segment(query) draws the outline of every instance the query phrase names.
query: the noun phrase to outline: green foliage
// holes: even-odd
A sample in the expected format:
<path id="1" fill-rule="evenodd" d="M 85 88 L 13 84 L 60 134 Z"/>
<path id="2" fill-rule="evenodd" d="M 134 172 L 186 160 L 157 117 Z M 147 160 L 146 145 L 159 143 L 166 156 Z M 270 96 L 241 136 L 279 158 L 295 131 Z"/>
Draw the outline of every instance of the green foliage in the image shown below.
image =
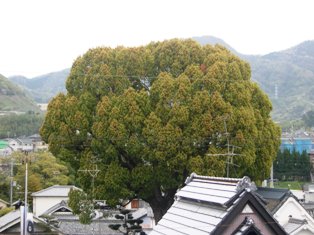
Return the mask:
<path id="1" fill-rule="evenodd" d="M 296 190 L 303 190 L 303 185 L 310 182 L 308 181 L 277 181 L 279 182 L 274 182 L 274 186 L 277 188 L 282 188 Z"/>
<path id="2" fill-rule="evenodd" d="M 0 138 L 16 137 L 23 136 L 28 136 L 39 132 L 39 130 L 42 124 L 44 119 L 44 115 L 42 114 L 33 112 L 33 111 L 26 112 L 28 113 L 18 115 L 14 114 L 0 116 Z"/>
<path id="3" fill-rule="evenodd" d="M 12 207 L 7 207 L 0 209 L 0 217 L 14 210 L 14 208 Z"/>
<path id="4" fill-rule="evenodd" d="M 279 145 L 280 129 L 271 121 L 270 114 L 272 107 L 268 98 L 250 79 L 250 66 L 220 46 L 202 46 L 191 40 L 174 40 L 152 43 L 145 47 L 131 48 L 119 47 L 115 49 L 101 48 L 90 50 L 83 56 L 78 58 L 73 65 L 67 81 L 67 95 L 59 94 L 49 104 L 47 114 L 40 133 L 54 154 L 70 164 L 75 170 L 84 169 L 91 169 L 93 156 L 97 158 L 97 166 L 100 171 L 94 183 L 98 186 L 95 193 L 97 198 L 105 198 L 113 205 L 117 204 L 121 198 L 130 198 L 137 196 L 149 202 L 158 221 L 172 203 L 175 192 L 183 185 L 186 178 L 192 171 L 201 174 L 220 176 L 225 176 L 225 159 L 207 155 L 211 153 L 225 153 L 227 140 L 221 133 L 225 132 L 224 125 L 226 120 L 231 144 L 241 147 L 236 151 L 242 155 L 233 160 L 241 167 L 231 171 L 231 176 L 239 177 L 247 174 L 254 180 L 264 179 L 269 173 L 271 164 L 277 152 Z M 82 174 L 78 177 L 84 189 L 91 193 L 90 176 Z"/>
<path id="5" fill-rule="evenodd" d="M 28 165 L 28 190 L 31 192 L 35 192 L 48 187 L 55 185 L 67 185 L 70 181 L 68 174 L 68 170 L 66 166 L 54 157 L 51 153 L 47 152 L 34 152 L 36 153 L 31 153 L 27 156 L 29 164 Z M 21 184 L 21 190 L 24 190 L 25 180 L 25 163 L 17 167 L 17 172 L 15 176 L 15 179 L 20 186 Z M 14 157 L 16 160 L 16 162 L 24 163 L 25 155 L 22 153 L 15 153 Z"/>
<path id="6" fill-rule="evenodd" d="M 277 159 L 274 162 L 274 177 L 284 181 L 306 181 L 310 180 L 310 174 L 312 167 L 312 165 L 310 159 L 308 155 L 305 151 L 301 154 L 295 151 L 291 152 L 287 149 L 286 148 L 283 152 L 279 151 L 277 155 Z"/>
<path id="7" fill-rule="evenodd" d="M 10 172 L 8 166 L 6 171 L 4 166 L 0 172 L 0 199 L 7 201 L 9 201 L 10 193 L 10 179 L 9 174 Z M 5 163 L 1 160 L 0 163 L 1 164 Z"/>
<path id="8" fill-rule="evenodd" d="M 89 224 L 92 222 L 92 218 L 94 209 L 94 206 L 92 198 L 88 197 L 88 195 L 82 191 L 81 190 L 77 190 L 71 189 L 69 193 L 69 205 L 72 210 L 73 214 L 79 215 L 79 219 L 82 224 Z"/>
<path id="9" fill-rule="evenodd" d="M 274 108 L 272 115 L 275 120 L 280 122 L 300 119 L 304 113 L 311 110 L 313 106 L 313 97 L 314 85 L 313 81 L 314 75 L 313 63 L 314 53 L 313 55 L 314 41 L 308 41 L 287 50 L 272 53 L 262 56 L 242 56 L 251 63 L 252 71 L 252 78 L 260 84 L 262 89 L 267 93 L 272 101 Z M 277 98 L 275 94 L 276 85 L 277 86 Z"/>

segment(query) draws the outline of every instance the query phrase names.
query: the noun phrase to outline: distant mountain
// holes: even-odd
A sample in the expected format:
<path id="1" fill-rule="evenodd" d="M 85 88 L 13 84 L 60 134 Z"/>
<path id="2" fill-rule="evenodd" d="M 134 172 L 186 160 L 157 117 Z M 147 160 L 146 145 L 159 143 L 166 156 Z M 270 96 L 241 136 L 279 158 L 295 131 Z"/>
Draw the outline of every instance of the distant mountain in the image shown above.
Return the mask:
<path id="1" fill-rule="evenodd" d="M 306 41 L 289 49 L 260 56 L 258 55 L 245 55 L 239 53 L 229 45 L 220 39 L 205 36 L 207 37 L 195 37 L 193 38 L 202 44 L 220 44 L 250 63 L 252 72 L 252 79 L 258 83 L 262 90 L 263 90 L 267 93 L 273 104 L 273 109 L 272 116 L 275 121 L 286 121 L 298 119 L 307 111 L 314 110 L 314 41 Z"/>
<path id="2" fill-rule="evenodd" d="M 261 87 L 269 96 L 273 104 L 274 110 L 272 115 L 274 119 L 279 121 L 299 119 L 306 112 L 310 110 L 314 110 L 314 41 L 306 41 L 296 46 L 286 50 L 272 53 L 262 56 L 252 56 L 244 58 L 250 62 L 252 71 L 252 79 L 258 82 Z"/>
<path id="3" fill-rule="evenodd" d="M 11 81 L 19 85 L 29 93 L 34 99 L 38 103 L 48 103 L 50 99 L 60 92 L 66 93 L 65 85 L 65 81 L 70 72 L 70 69 L 64 69 L 64 70 L 43 75 L 31 79 L 21 76 L 15 76 L 9 77 L 10 81 Z"/>
<path id="4" fill-rule="evenodd" d="M 22 89 L 15 84 L 11 82 L 5 77 L 1 75 L 0 76 L 0 112 L 7 111 L 16 111 L 20 112 L 35 111 L 39 110 L 38 106 L 35 103 L 30 96 L 28 96 L 24 91 L 23 93 Z"/>
<path id="5" fill-rule="evenodd" d="M 245 55 L 238 52 L 232 47 L 221 39 L 210 36 L 204 36 L 200 37 L 192 37 L 202 45 L 209 44 L 219 44 L 225 47 L 232 52 L 250 63 L 252 72 L 252 79 L 267 93 L 273 104 L 273 109 L 272 116 L 275 121 L 283 121 L 299 119 L 305 111 L 314 110 L 314 41 L 307 41 L 286 50 L 272 53 L 265 55 Z M 61 71 L 47 74 L 31 79 L 19 76 L 11 77 L 10 80 L 22 86 L 26 91 L 32 95 L 37 102 L 47 102 L 59 92 L 66 92 L 65 85 L 65 81 L 71 69 L 66 69 Z"/>
<path id="6" fill-rule="evenodd" d="M 202 45 L 211 44 L 209 45 L 214 45 L 218 44 L 221 45 L 226 48 L 233 53 L 237 55 L 240 55 L 240 53 L 239 53 L 232 47 L 223 40 L 219 38 L 212 36 L 201 36 L 197 37 L 192 37 L 192 39 L 196 41 Z"/>

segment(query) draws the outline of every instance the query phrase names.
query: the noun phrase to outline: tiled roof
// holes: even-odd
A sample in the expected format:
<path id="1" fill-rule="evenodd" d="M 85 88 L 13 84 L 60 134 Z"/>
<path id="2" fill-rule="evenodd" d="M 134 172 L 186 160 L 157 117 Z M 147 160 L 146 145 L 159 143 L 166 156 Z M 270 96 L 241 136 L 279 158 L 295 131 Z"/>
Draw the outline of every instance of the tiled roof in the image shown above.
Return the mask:
<path id="1" fill-rule="evenodd" d="M 59 230 L 64 234 L 86 235 L 102 234 L 113 235 L 122 234 L 118 231 L 115 231 L 109 228 L 109 224 L 111 224 L 115 222 L 115 221 L 102 220 L 94 221 L 90 224 L 82 224 L 77 220 L 75 221 L 62 221 L 59 226 Z"/>
<path id="2" fill-rule="evenodd" d="M 249 191 L 255 187 L 247 177 L 237 179 L 233 178 L 207 177 L 194 174 L 186 180 L 186 186 L 181 189 L 176 195 L 176 200 L 172 206 L 158 223 L 158 224 L 150 234 L 151 235 L 181 235 L 185 234 L 202 235 L 209 234 L 216 229 L 217 225 L 225 218 L 238 198 L 241 197 L 244 186 Z"/>
<path id="3" fill-rule="evenodd" d="M 215 204 L 221 206 L 225 205 L 228 201 L 236 195 L 238 191 L 238 186 L 242 179 L 229 178 L 211 177 L 199 176 L 194 174 L 189 178 L 187 179 L 186 186 L 181 189 L 176 195 L 176 197 L 191 200 L 201 201 L 206 203 Z"/>
<path id="4" fill-rule="evenodd" d="M 283 226 L 285 230 L 286 230 L 288 234 L 290 234 L 295 231 L 307 224 L 307 221 L 306 220 L 302 220 L 291 218 L 290 218 L 288 222 L 288 223 Z"/>
<path id="5" fill-rule="evenodd" d="M 265 187 L 258 187 L 256 193 L 264 199 L 265 199 L 267 203 L 266 204 L 267 209 L 273 214 L 277 211 L 286 200 L 291 196 L 293 196 L 289 189 L 268 188 Z"/>
<path id="6" fill-rule="evenodd" d="M 15 220 L 17 224 L 19 222 L 21 213 L 20 210 L 14 210 L 16 211 L 12 211 L 6 214 L 1 217 L 0 218 L 0 232 L 4 231 L 10 223 L 14 222 Z"/>
<path id="7" fill-rule="evenodd" d="M 220 207 L 214 208 L 209 205 L 205 204 L 200 204 L 195 202 L 180 200 L 175 202 L 155 228 L 151 235 L 158 234 L 184 234 L 205 235 L 214 230 L 218 223 L 222 222 L 221 221 L 227 213 L 226 208 Z"/>
<path id="8" fill-rule="evenodd" d="M 290 196 L 290 192 L 289 189 L 282 189 L 274 188 L 258 187 L 256 192 L 264 198 L 269 199 L 282 200 L 288 193 Z"/>
<path id="9" fill-rule="evenodd" d="M 37 192 L 31 194 L 31 196 L 36 197 L 67 197 L 70 190 L 71 189 L 73 189 L 82 190 L 72 185 L 55 185 Z"/>

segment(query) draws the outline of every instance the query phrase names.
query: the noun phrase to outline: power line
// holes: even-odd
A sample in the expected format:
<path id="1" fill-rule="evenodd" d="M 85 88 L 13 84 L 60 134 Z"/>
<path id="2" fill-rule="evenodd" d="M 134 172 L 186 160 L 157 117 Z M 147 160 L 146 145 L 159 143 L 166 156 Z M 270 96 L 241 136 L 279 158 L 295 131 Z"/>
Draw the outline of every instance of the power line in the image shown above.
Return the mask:
<path id="1" fill-rule="evenodd" d="M 243 155 L 234 153 L 235 148 L 241 148 L 239 147 L 234 145 L 230 145 L 230 141 L 229 139 L 230 133 L 227 131 L 226 118 L 224 120 L 224 127 L 225 131 L 224 135 L 226 136 L 227 140 L 227 153 L 217 154 L 206 154 L 209 156 L 226 156 L 227 158 L 226 164 L 227 166 L 227 178 L 229 178 L 230 165 L 233 165 L 239 167 L 239 166 L 233 163 L 233 157 L 236 156 L 241 156 Z"/>
<path id="2" fill-rule="evenodd" d="M 96 163 L 97 160 L 95 156 L 92 156 L 92 158 L 90 160 L 92 164 L 92 169 L 88 169 L 78 170 L 80 172 L 88 173 L 92 178 L 92 197 L 94 200 L 94 181 L 100 171 L 97 166 Z"/>

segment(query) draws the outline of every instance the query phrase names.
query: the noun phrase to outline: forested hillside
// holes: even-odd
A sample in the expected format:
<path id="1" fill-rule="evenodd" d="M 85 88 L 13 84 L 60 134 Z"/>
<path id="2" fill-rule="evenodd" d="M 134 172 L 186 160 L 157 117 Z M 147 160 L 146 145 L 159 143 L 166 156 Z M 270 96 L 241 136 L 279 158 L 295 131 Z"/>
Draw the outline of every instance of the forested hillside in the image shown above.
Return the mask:
<path id="1" fill-rule="evenodd" d="M 0 111 L 15 111 L 26 112 L 31 110 L 33 111 L 37 111 L 39 110 L 37 106 L 33 100 L 24 92 L 23 92 L 21 88 L 11 82 L 5 77 L 1 75 L 0 76 Z"/>
<path id="2" fill-rule="evenodd" d="M 273 109 L 272 116 L 275 121 L 283 122 L 284 121 L 300 119 L 304 113 L 310 110 L 314 110 L 314 41 L 307 41 L 284 51 L 275 52 L 265 55 L 245 55 L 238 52 L 233 48 L 222 40 L 212 37 L 205 36 L 193 38 L 202 44 L 213 44 L 217 43 L 222 45 L 231 51 L 250 63 L 252 72 L 252 79 L 257 82 L 262 89 L 267 93 L 273 104 Z"/>
<path id="3" fill-rule="evenodd" d="M 314 41 L 308 41 L 284 51 L 276 52 L 263 56 L 247 57 L 247 60 L 250 62 L 252 70 L 252 78 L 258 82 L 261 87 L 269 96 L 273 104 L 274 109 L 273 114 L 273 118 L 278 121 L 299 119 L 306 112 L 314 109 Z"/>
<path id="4" fill-rule="evenodd" d="M 70 69 L 64 69 L 64 70 L 43 75 L 30 79 L 27 78 L 22 76 L 14 76 L 9 78 L 10 80 L 24 88 L 27 92 L 29 92 L 34 99 L 37 103 L 48 103 L 50 99 L 60 92 L 64 92 L 66 91 L 65 86 L 65 81 L 70 71 Z"/>

